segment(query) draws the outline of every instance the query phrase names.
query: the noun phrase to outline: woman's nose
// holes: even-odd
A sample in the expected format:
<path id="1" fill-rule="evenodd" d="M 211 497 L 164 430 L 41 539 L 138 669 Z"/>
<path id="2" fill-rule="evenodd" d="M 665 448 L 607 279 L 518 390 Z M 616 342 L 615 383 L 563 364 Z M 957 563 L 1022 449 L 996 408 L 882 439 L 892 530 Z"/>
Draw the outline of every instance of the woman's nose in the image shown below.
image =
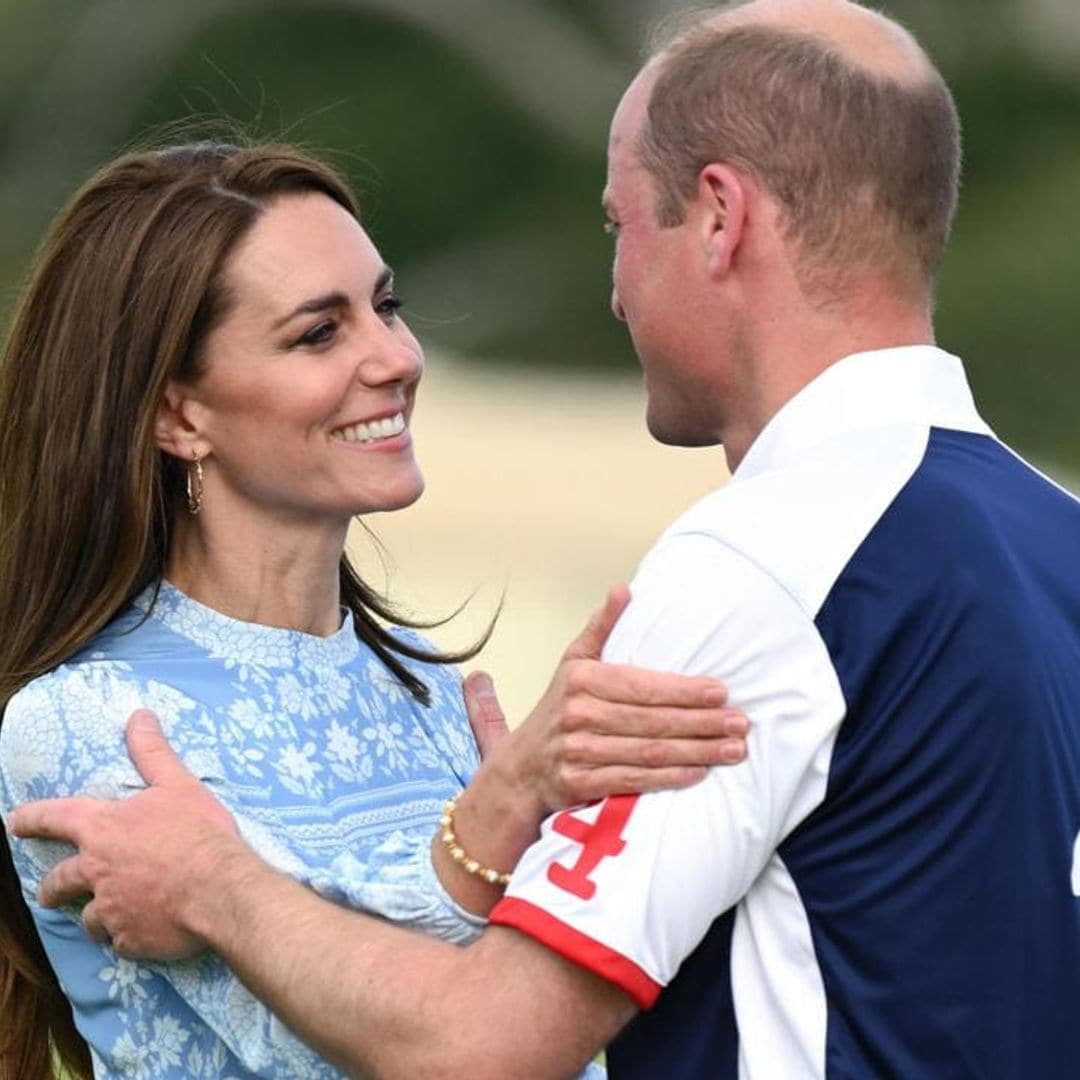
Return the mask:
<path id="1" fill-rule="evenodd" d="M 373 341 L 358 365 L 357 375 L 362 381 L 374 383 L 394 382 L 413 383 L 422 375 L 424 359 L 423 353 L 418 341 L 409 332 L 383 326 L 383 332 Z"/>

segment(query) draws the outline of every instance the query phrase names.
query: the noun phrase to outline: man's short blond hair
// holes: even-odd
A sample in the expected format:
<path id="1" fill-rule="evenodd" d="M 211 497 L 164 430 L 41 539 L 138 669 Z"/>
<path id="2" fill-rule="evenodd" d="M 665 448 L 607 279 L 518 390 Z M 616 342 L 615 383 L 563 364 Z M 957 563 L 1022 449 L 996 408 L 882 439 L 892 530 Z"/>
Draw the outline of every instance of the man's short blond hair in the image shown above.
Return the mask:
<path id="1" fill-rule="evenodd" d="M 960 168 L 960 127 L 951 92 L 931 62 L 904 81 L 863 68 L 818 35 L 780 26 L 739 22 L 729 25 L 701 20 L 654 56 L 657 71 L 637 150 L 657 186 L 657 217 L 663 226 L 679 225 L 705 165 L 722 160 L 751 174 L 778 202 L 804 285 L 834 292 L 864 273 L 887 272 L 917 288 L 930 288 L 942 258 L 956 208 Z"/>

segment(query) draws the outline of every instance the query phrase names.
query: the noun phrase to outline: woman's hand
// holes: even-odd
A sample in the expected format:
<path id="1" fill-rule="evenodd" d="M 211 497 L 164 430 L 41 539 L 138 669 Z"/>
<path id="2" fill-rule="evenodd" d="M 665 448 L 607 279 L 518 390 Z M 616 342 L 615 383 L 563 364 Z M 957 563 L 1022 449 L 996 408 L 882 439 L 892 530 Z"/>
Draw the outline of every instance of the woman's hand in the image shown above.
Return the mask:
<path id="1" fill-rule="evenodd" d="M 541 820 L 550 812 L 612 795 L 685 787 L 702 780 L 710 766 L 736 764 L 745 758 L 749 722 L 743 713 L 726 705 L 727 689 L 715 679 L 652 671 L 599 661 L 603 646 L 631 596 L 623 584 L 611 590 L 604 605 L 565 652 L 542 699 L 519 727 L 509 733 L 489 677 L 482 673 L 470 674 L 464 688 L 466 707 L 484 762 L 458 803 L 454 823 L 458 843 L 485 866 L 508 871 L 537 835 Z M 435 844 L 435 864 L 441 879 L 462 905 L 486 913 L 498 894 L 489 886 L 464 874 Z"/>
<path id="2" fill-rule="evenodd" d="M 504 739 L 505 725 L 489 676 L 475 672 L 466 682 L 466 705 L 486 765 L 501 771 L 507 784 L 530 793 L 540 814 L 622 793 L 636 793 L 688 786 L 701 780 L 710 766 L 738 763 L 745 758 L 749 720 L 740 710 L 726 706 L 727 690 L 717 679 L 672 674 L 601 662 L 599 657 L 605 641 L 629 601 L 629 589 L 615 586 L 581 635 L 568 647 L 543 697 L 524 722 Z"/>

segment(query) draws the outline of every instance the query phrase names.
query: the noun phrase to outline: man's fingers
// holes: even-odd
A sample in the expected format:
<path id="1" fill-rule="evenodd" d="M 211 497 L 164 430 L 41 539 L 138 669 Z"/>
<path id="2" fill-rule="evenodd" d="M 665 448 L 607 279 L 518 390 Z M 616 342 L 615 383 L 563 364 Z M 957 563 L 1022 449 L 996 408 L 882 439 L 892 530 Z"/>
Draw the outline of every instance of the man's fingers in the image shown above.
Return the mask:
<path id="1" fill-rule="evenodd" d="M 491 677 L 486 672 L 476 671 L 466 677 L 463 687 L 463 694 L 469 721 L 482 759 L 486 758 L 491 749 L 509 733 L 504 713 L 496 695 Z"/>
<path id="2" fill-rule="evenodd" d="M 564 659 L 599 659 L 604 645 L 616 623 L 630 601 L 631 596 L 628 586 L 624 584 L 617 584 L 609 590 L 603 606 L 592 615 L 580 636 L 569 646 L 564 655 Z"/>
<path id="3" fill-rule="evenodd" d="M 23 805 L 9 815 L 7 826 L 12 835 L 22 838 L 34 838 L 69 842 L 80 846 L 96 815 L 101 809 L 102 803 L 91 798 L 80 797 L 76 798 L 43 800 Z"/>
<path id="4" fill-rule="evenodd" d="M 42 881 L 38 891 L 38 899 L 42 907 L 53 908 L 72 905 L 93 892 L 93 886 L 86 876 L 81 858 L 77 855 L 65 859 L 52 868 Z"/>
<path id="5" fill-rule="evenodd" d="M 126 732 L 128 753 L 143 779 L 151 786 L 176 786 L 199 781 L 187 770 L 166 739 L 155 714 L 148 710 L 140 709 L 133 713 L 128 721 Z"/>
<path id="6" fill-rule="evenodd" d="M 91 901 L 82 911 L 82 921 L 87 935 L 94 941 L 100 944 L 110 944 L 111 936 L 98 915 L 95 902 Z"/>

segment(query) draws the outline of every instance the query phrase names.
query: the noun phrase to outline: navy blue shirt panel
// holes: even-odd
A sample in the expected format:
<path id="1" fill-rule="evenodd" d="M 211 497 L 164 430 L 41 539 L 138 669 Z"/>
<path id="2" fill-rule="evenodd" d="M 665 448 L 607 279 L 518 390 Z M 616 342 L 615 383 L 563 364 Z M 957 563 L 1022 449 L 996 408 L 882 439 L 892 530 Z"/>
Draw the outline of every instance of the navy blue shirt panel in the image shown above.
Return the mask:
<path id="1" fill-rule="evenodd" d="M 735 908 L 718 917 L 697 949 L 684 961 L 675 979 L 667 986 L 652 1009 L 635 1017 L 607 1049 L 609 1074 L 622 1080 L 654 1080 L 678 1077 L 694 1078 L 738 1076 L 738 1045 L 730 980 L 730 954 Z"/>
<path id="2" fill-rule="evenodd" d="M 840 679 L 848 709 L 835 746 L 826 800 L 781 846 L 780 853 L 803 899 L 825 985 L 828 1014 L 827 1072 L 830 1076 L 1041 1077 L 1075 1075 L 1080 1017 L 1080 904 L 1070 887 L 1073 845 L 1080 827 L 1080 505 L 1025 466 L 1000 444 L 984 436 L 934 430 L 924 461 L 839 577 L 816 621 Z"/>
<path id="3" fill-rule="evenodd" d="M 816 621 L 843 688 L 848 711 L 835 744 L 825 800 L 778 849 L 801 895 L 823 979 L 828 1012 L 826 1070 L 829 1077 L 1067 1077 L 1080 1071 L 1080 902 L 1069 885 L 1073 847 L 1080 825 L 1080 506 L 989 437 L 934 429 L 923 461 L 836 580 Z M 729 967 L 733 911 L 719 919 L 650 1011 L 639 1016 L 614 1043 L 608 1056 L 612 1080 L 692 1080 L 739 1075 Z"/>

